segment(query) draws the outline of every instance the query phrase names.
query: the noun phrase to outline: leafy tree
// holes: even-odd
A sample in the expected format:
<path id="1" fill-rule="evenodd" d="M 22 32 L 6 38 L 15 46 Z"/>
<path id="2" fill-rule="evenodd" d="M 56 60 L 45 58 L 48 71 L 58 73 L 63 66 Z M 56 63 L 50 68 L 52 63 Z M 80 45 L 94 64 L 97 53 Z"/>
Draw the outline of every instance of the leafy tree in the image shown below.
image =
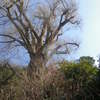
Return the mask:
<path id="1" fill-rule="evenodd" d="M 59 40 L 59 36 L 62 35 L 62 29 L 76 25 L 76 27 L 79 23 L 79 19 L 78 16 L 76 3 L 75 0 L 52 0 L 48 1 L 48 0 L 44 2 L 40 0 L 37 4 L 34 5 L 35 1 L 23 0 L 0 0 L 0 25 L 6 26 L 7 25 L 11 26 L 10 31 L 8 30 L 7 32 L 1 33 L 0 32 L 0 37 L 2 37 L 0 43 L 10 44 L 14 47 L 22 46 L 23 47 L 26 49 L 30 57 L 30 61 L 28 69 L 29 69 L 29 74 L 32 74 L 33 72 L 40 73 L 40 69 L 42 69 L 44 65 L 45 66 L 48 59 L 54 54 L 58 54 L 58 53 L 62 54 L 66 54 L 67 53 L 67 49 L 65 48 L 65 51 L 61 51 L 64 49 L 60 49 L 69 45 L 73 45 L 78 46 L 78 44 L 76 43 L 67 42 L 63 44 L 60 44 L 56 45 L 57 41 Z M 32 15 L 31 13 L 32 11 Z"/>
<path id="2" fill-rule="evenodd" d="M 91 59 L 91 57 L 81 57 L 79 60 L 81 61 L 78 63 L 73 62 L 69 62 L 63 61 L 65 62 L 60 63 L 61 68 L 60 68 L 63 73 L 64 71 L 64 73 L 66 77 L 67 85 L 69 82 L 69 91 L 71 94 L 70 93 L 71 97 L 70 95 L 71 100 L 85 100 L 83 99 L 88 100 L 94 100 L 94 98 L 100 98 L 99 95 L 100 90 L 96 87 L 96 82 L 97 82 L 96 78 L 97 78 L 98 69 L 93 65 L 93 61 L 95 60 Z M 98 100 L 100 99 L 95 99 Z"/>
<path id="3" fill-rule="evenodd" d="M 94 61 L 93 57 L 87 56 L 83 56 L 81 57 L 80 57 L 79 61 L 80 63 L 84 62 L 92 65 L 95 63 L 95 59 Z"/>

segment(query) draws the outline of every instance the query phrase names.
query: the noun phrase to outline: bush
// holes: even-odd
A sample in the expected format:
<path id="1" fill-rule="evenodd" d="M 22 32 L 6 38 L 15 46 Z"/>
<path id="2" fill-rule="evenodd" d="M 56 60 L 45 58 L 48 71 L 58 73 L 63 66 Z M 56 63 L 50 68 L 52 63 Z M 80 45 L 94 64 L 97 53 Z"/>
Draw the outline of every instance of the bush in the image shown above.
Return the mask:
<path id="1" fill-rule="evenodd" d="M 61 65 L 60 70 L 65 74 L 67 82 L 71 95 L 71 97 L 70 95 L 71 99 L 78 100 L 85 100 L 83 99 L 90 100 L 94 100 L 95 95 L 99 96 L 99 92 L 96 92 L 95 94 L 95 89 L 97 89 L 97 87 L 95 87 L 96 81 L 98 70 L 96 67 L 89 63 L 85 61 L 86 62 L 82 61 L 77 63 L 75 62 L 70 62 L 62 61 L 64 62 L 60 63 L 60 67 Z"/>

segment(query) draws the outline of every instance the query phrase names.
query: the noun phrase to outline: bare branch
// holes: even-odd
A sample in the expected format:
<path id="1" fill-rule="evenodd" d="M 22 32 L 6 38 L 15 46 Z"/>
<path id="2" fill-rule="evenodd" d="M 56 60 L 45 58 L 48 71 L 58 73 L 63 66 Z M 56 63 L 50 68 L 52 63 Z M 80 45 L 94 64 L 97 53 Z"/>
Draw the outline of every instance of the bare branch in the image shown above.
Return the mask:
<path id="1" fill-rule="evenodd" d="M 68 53 L 64 51 L 62 52 L 60 52 L 61 48 L 70 45 L 78 47 L 80 46 L 76 43 L 74 43 L 68 42 L 61 45 L 60 44 L 57 46 L 55 45 L 58 40 L 59 36 L 62 36 L 61 31 L 69 25 L 69 27 L 71 26 L 78 25 L 79 21 L 78 20 L 77 14 L 76 3 L 75 4 L 74 0 L 50 0 L 43 2 L 40 0 L 39 1 L 37 5 L 36 3 L 33 7 L 32 5 L 32 9 L 28 9 L 28 6 L 29 0 L 28 1 L 24 0 L 9 0 L 4 4 L 0 3 L 0 14 L 1 24 L 3 25 L 9 20 L 16 29 L 16 36 L 20 36 L 17 38 L 8 33 L 8 35 L 2 34 L 0 34 L 0 36 L 5 37 L 7 37 L 7 40 L 5 40 L 1 39 L 0 43 L 12 44 L 17 42 L 20 43 L 14 46 L 21 46 L 19 44 L 25 48 L 29 54 L 30 58 L 30 63 L 32 60 L 32 63 L 34 62 L 34 57 L 40 56 L 39 57 L 39 59 L 44 59 L 43 55 L 44 56 L 46 56 L 45 58 L 45 59 L 49 59 L 47 58 L 49 55 L 49 47 L 51 47 L 54 43 L 55 47 L 50 51 L 51 53 L 51 55 L 56 54 L 58 54 L 58 50 L 60 54 L 64 54 Z M 5 18 L 6 16 L 7 18 L 7 19 Z M 33 64 L 32 64 L 30 65 L 35 65 Z M 1 22 L 6 22 L 3 23 Z M 34 2 L 33 0 L 32 2 Z"/>
<path id="2" fill-rule="evenodd" d="M 12 40 L 6 41 L 0 41 L 0 43 L 10 43 L 8 42 L 12 43 L 10 42 L 15 42 L 15 41 L 22 45 L 23 47 L 25 45 L 24 42 L 12 36 L 4 34 L 0 34 L 0 36 L 5 37 L 7 37 L 11 39 Z"/>
<path id="3" fill-rule="evenodd" d="M 59 45 L 55 48 L 54 49 L 52 53 L 51 52 L 50 57 L 54 54 L 68 54 L 68 50 L 62 51 L 57 51 L 63 47 L 70 45 L 74 46 L 79 47 L 79 44 L 77 43 L 73 43 L 69 42 L 67 43 L 66 43 Z"/>
<path id="4" fill-rule="evenodd" d="M 34 29 L 34 28 L 27 16 L 26 16 L 24 12 L 23 15 L 25 19 L 28 23 L 29 26 L 31 30 L 34 34 L 34 35 L 39 42 L 39 37 L 35 30 Z"/>
<path id="5" fill-rule="evenodd" d="M 42 31 L 40 36 L 40 40 L 41 42 L 43 37 L 44 37 L 46 31 L 47 25 L 45 21 L 43 24 Z"/>

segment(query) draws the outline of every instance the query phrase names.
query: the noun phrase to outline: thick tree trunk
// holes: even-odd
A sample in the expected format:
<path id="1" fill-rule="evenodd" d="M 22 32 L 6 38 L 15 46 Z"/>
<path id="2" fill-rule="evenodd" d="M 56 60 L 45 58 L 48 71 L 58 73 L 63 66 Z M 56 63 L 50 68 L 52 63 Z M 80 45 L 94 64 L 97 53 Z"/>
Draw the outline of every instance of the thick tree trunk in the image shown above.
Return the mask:
<path id="1" fill-rule="evenodd" d="M 41 55 L 37 55 L 39 54 L 35 55 L 33 55 L 35 56 L 31 55 L 30 60 L 30 62 L 28 66 L 28 75 L 31 77 L 38 77 L 42 75 L 45 69 L 45 63 L 46 65 L 45 61 L 46 61 L 44 57 Z"/>

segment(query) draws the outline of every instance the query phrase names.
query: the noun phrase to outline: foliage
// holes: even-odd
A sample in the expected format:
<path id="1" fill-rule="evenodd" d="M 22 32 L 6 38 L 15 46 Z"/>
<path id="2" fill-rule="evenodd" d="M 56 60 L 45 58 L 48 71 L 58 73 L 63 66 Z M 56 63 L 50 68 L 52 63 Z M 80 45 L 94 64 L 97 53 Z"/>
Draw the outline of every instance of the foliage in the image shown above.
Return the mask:
<path id="1" fill-rule="evenodd" d="M 25 68 L 23 71 L 23 68 L 16 68 L 17 71 L 22 72 L 23 76 L 22 80 L 21 78 L 20 78 L 15 74 L 8 80 L 5 83 L 7 84 L 2 84 L 2 86 L 0 88 L 0 94 L 1 100 L 23 100 L 21 99 L 28 100 L 68 100 L 100 100 L 100 70 L 97 68 L 92 64 L 90 64 L 90 62 L 79 60 L 79 62 L 72 62 L 64 61 L 59 63 L 59 67 L 57 67 L 54 65 L 49 65 L 41 76 L 34 77 L 30 79 L 27 75 L 27 72 Z M 3 80 L 7 79 L 7 77 L 11 75 L 12 71 L 12 70 L 6 67 L 0 67 L 0 83 L 2 79 Z"/>
<path id="2" fill-rule="evenodd" d="M 94 61 L 93 57 L 87 56 L 82 56 L 81 58 L 80 56 L 79 62 L 83 63 L 81 62 L 85 63 L 83 62 L 93 65 L 95 63 L 95 59 Z"/>
<path id="3" fill-rule="evenodd" d="M 82 57 L 80 58 L 78 63 L 74 62 L 68 62 L 64 61 L 61 63 L 60 64 L 61 68 L 60 68 L 63 73 L 64 71 L 66 78 L 66 79 L 69 83 L 69 86 L 71 86 L 72 98 L 74 98 L 74 100 L 78 100 L 78 98 L 80 98 L 79 100 L 85 100 L 83 99 L 90 100 L 95 100 L 93 99 L 98 97 L 100 100 L 99 96 L 100 90 L 96 85 L 97 79 L 96 81 L 97 76 L 97 73 L 100 71 L 92 64 L 94 63 L 90 61 L 94 61 L 92 59 L 88 59 L 88 57 Z"/>
<path id="4" fill-rule="evenodd" d="M 24 97 L 23 96 L 24 91 L 23 93 L 22 86 L 21 87 L 22 84 L 22 80 L 17 76 L 16 75 L 12 70 L 11 68 L 10 68 L 5 64 L 2 65 L 1 63 L 0 68 L 0 100 L 19 100 Z M 20 68 L 15 68 L 16 71 L 24 71 Z"/>

